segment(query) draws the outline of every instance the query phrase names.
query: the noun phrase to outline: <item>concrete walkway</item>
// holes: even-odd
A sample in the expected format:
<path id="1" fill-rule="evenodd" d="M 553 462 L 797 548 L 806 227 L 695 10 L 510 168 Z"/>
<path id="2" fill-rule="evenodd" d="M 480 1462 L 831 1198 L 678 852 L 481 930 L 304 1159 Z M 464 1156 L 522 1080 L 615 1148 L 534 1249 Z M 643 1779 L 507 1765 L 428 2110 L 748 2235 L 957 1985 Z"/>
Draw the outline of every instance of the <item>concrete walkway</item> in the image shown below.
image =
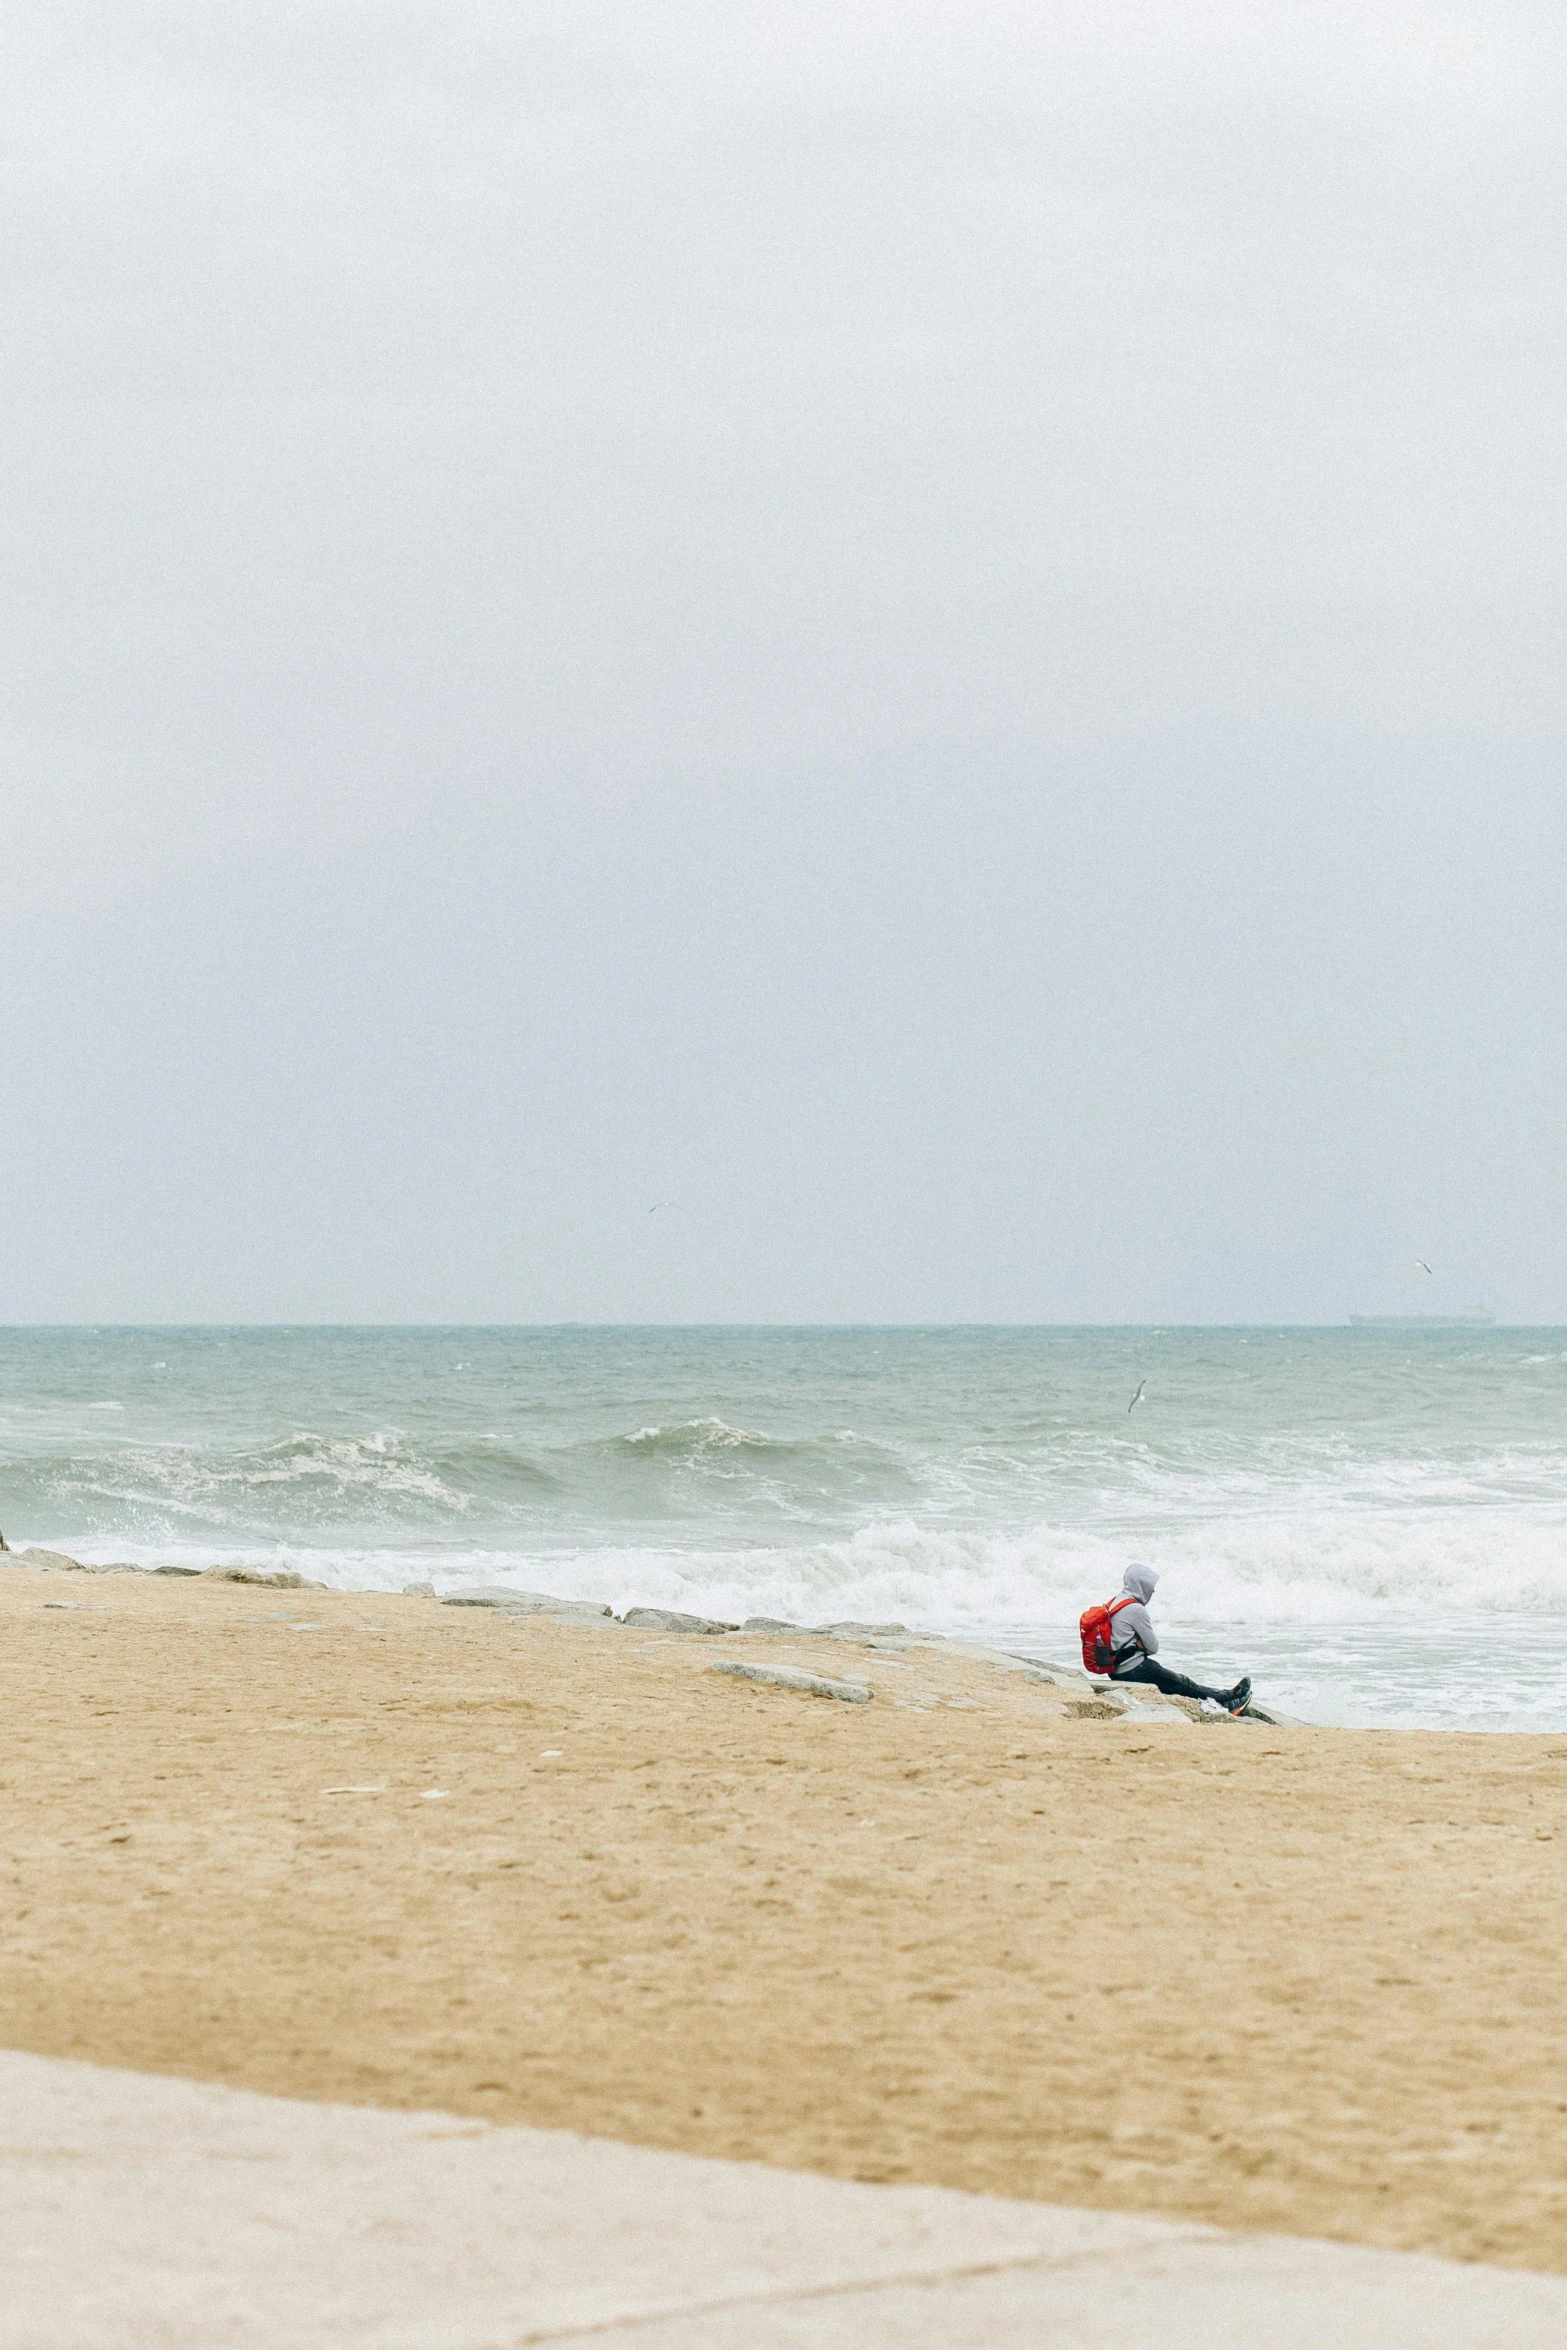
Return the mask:
<path id="1" fill-rule="evenodd" d="M 1567 2280 L 1279 2238 L 1229 2238 L 1207 2229 L 922 2189 L 879 2188 L 446 2117 L 307 2105 L 16 2054 L 0 2054 L 0 2342 L 6 2350 L 495 2350 L 584 2341 L 599 2350 L 942 2350 L 1196 2350 L 1528 2350 L 1567 2343 Z"/>

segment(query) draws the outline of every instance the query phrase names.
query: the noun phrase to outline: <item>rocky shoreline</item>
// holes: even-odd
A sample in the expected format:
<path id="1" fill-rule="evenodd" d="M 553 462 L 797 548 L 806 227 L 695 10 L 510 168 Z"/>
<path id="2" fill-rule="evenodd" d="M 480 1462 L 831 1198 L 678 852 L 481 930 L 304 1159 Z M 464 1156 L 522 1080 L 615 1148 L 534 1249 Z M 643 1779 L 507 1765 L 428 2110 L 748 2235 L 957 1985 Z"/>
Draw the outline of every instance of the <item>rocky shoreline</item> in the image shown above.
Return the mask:
<path id="1" fill-rule="evenodd" d="M 1073 1664 L 1027 1658 L 956 1637 L 912 1631 L 905 1624 L 838 1620 L 816 1626 L 754 1616 L 738 1623 L 658 1607 L 631 1607 L 618 1617 L 608 1603 L 576 1600 L 499 1585 L 469 1586 L 438 1594 L 433 1584 L 423 1580 L 403 1586 L 400 1596 L 452 1607 L 490 1610 L 500 1617 L 589 1625 L 681 1638 L 846 1643 L 884 1654 L 923 1651 L 961 1656 L 1061 1692 L 1063 1713 L 1078 1720 L 1133 1720 L 1140 1725 L 1194 1723 L 1303 1727 L 1294 1718 L 1252 1701 L 1237 1716 L 1194 1700 L 1094 1678 Z M 90 1563 L 37 1545 L 16 1551 L 0 1537 L 0 1561 L 46 1573 L 152 1576 L 251 1586 L 274 1591 L 338 1589 L 290 1570 L 265 1570 L 236 1565 L 144 1567 L 130 1562 Z M 863 1683 L 789 1664 L 769 1666 L 715 1660 L 716 1669 L 756 1682 L 864 1703 L 875 1693 Z"/>

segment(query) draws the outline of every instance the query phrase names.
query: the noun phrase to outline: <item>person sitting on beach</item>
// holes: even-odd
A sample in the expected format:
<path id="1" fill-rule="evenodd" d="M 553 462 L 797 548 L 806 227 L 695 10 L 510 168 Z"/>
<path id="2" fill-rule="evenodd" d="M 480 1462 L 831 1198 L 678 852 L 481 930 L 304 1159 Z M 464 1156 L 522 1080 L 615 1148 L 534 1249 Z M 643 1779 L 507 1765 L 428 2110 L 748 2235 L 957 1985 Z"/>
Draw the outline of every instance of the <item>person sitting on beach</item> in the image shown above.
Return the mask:
<path id="1" fill-rule="evenodd" d="M 1159 1643 L 1147 1607 L 1159 1579 L 1155 1570 L 1135 1564 L 1124 1572 L 1122 1594 L 1102 1611 L 1109 1619 L 1111 1656 L 1110 1673 L 1113 1680 L 1149 1683 L 1165 1694 L 1215 1702 L 1233 1714 L 1245 1710 L 1253 1683 L 1244 1675 L 1228 1690 L 1211 1689 L 1154 1661 Z M 1088 1659 L 1088 1618 L 1084 1619 L 1085 1663 Z"/>

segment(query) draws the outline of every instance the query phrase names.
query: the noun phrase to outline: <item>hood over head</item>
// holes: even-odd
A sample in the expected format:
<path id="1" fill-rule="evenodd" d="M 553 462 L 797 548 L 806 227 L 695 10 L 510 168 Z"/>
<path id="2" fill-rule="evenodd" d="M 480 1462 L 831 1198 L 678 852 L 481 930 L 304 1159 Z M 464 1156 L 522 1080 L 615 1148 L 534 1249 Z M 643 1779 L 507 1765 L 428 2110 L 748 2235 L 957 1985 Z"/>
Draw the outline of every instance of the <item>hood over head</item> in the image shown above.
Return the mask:
<path id="1" fill-rule="evenodd" d="M 1158 1572 L 1142 1565 L 1132 1565 L 1125 1571 L 1122 1590 L 1145 1604 L 1150 1600 L 1159 1579 Z"/>

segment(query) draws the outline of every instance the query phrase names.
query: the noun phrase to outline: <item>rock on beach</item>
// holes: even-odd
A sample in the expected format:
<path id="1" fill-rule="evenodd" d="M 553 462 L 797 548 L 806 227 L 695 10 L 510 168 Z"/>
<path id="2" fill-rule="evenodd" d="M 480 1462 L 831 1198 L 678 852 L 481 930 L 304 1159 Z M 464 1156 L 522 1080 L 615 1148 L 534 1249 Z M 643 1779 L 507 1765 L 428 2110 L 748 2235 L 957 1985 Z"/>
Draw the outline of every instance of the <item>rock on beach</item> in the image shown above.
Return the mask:
<path id="1" fill-rule="evenodd" d="M 326 1585 L 291 1570 L 263 1570 L 221 1565 L 206 1570 L 206 1579 L 272 1589 L 325 1589 Z"/>
<path id="2" fill-rule="evenodd" d="M 784 1689 L 856 1703 L 868 1703 L 874 1692 L 865 1684 L 841 1681 L 793 1667 L 764 1665 L 735 1660 L 716 1661 L 709 1669 L 714 1672 Z"/>
<path id="3" fill-rule="evenodd" d="M 607 1604 L 568 1600 L 551 1595 L 516 1590 L 509 1587 L 487 1586 L 465 1588 L 443 1595 L 442 1605 L 450 1606 L 481 1607 L 515 1615 L 548 1617 L 564 1621 L 610 1620 L 613 1611 Z"/>
<path id="4" fill-rule="evenodd" d="M 641 1607 L 628 1610 L 622 1620 L 629 1628 L 697 1635 L 719 1635 L 739 1630 L 738 1625 L 691 1614 L 657 1608 Z"/>

